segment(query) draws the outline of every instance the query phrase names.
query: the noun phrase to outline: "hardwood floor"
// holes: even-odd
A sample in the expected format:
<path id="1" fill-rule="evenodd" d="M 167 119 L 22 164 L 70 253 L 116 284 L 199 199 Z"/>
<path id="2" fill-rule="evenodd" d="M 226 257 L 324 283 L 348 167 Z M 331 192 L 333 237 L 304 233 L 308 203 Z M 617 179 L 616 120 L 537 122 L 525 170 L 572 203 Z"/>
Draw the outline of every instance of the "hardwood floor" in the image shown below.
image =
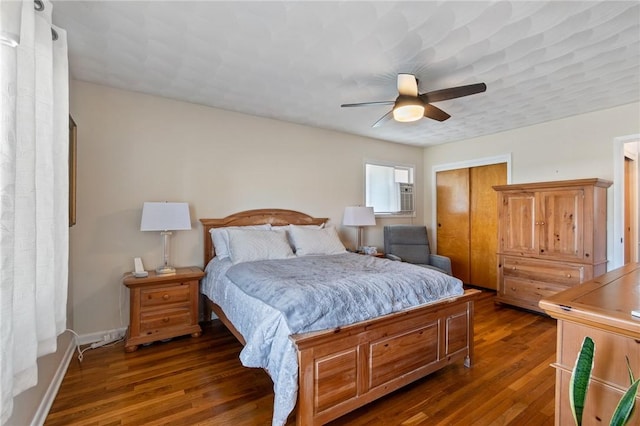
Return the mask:
<path id="1" fill-rule="evenodd" d="M 73 359 L 44 425 L 195 425 L 270 425 L 273 399 L 272 382 L 263 370 L 242 367 L 238 358 L 241 346 L 217 320 L 203 327 L 203 335 L 198 338 L 183 337 L 141 348 L 133 353 L 125 353 L 123 343 L 86 352 L 83 363 Z M 493 293 L 487 291 L 476 304 L 475 333 L 475 362 L 471 369 L 458 365 L 450 366 L 334 421 L 330 425 L 552 425 L 554 416 L 554 370 L 550 365 L 555 359 L 556 328 L 554 319 L 512 308 L 493 305 Z M 292 415 L 287 425 L 295 425 Z"/>

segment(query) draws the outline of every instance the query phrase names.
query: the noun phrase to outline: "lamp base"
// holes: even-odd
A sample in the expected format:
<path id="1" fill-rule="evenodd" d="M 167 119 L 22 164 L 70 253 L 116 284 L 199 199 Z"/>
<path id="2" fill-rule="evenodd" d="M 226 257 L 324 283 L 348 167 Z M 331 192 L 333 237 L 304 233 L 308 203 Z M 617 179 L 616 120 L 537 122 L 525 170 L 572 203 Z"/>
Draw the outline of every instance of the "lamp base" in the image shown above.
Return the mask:
<path id="1" fill-rule="evenodd" d="M 162 266 L 161 266 L 156 269 L 156 273 L 159 275 L 165 275 L 174 274 L 176 273 L 176 269 L 173 267 L 165 265 L 164 265 Z"/>

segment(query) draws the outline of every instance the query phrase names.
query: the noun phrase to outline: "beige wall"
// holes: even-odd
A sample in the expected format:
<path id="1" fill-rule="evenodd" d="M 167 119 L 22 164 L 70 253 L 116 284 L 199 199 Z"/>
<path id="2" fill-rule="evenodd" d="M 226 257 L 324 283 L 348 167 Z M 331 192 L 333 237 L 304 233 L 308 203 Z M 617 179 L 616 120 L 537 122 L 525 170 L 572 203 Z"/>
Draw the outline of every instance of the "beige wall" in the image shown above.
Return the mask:
<path id="1" fill-rule="evenodd" d="M 171 259 L 175 265 L 202 265 L 202 236 L 197 218 L 222 216 L 246 209 L 274 207 L 298 210 L 316 216 L 328 216 L 339 228 L 344 206 L 363 203 L 363 162 L 365 158 L 416 164 L 418 214 L 414 222 L 433 225 L 432 170 L 434 166 L 508 154 L 512 156 L 512 182 L 519 182 L 594 177 L 613 179 L 613 138 L 640 132 L 638 103 L 455 143 L 423 149 L 308 127 L 79 82 L 71 81 L 71 110 L 78 127 L 78 223 L 71 230 L 70 301 L 72 308 L 74 329 L 82 334 L 123 327 L 128 324 L 128 294 L 121 284 L 121 275 L 132 268 L 132 257 L 140 256 L 148 269 L 156 267 L 162 258 L 160 236 L 156 233 L 139 231 L 140 212 L 143 201 L 185 201 L 190 203 L 194 230 L 174 233 Z M 382 246 L 381 226 L 392 221 L 378 220 L 378 227 L 366 229 L 366 244 Z M 348 247 L 354 243 L 355 230 L 342 227 L 341 234 Z"/>
<path id="2" fill-rule="evenodd" d="M 161 241 L 158 233 L 139 231 L 141 208 L 144 201 L 189 201 L 194 229 L 177 232 L 173 235 L 172 262 L 176 265 L 202 265 L 202 232 L 197 219 L 203 217 L 221 217 L 241 210 L 272 207 L 298 210 L 314 216 L 329 217 L 335 226 L 340 226 L 344 207 L 363 203 L 363 162 L 365 158 L 416 164 L 417 200 L 418 209 L 416 223 L 423 223 L 423 180 L 422 149 L 226 111 L 79 82 L 71 81 L 71 112 L 78 126 L 78 155 L 77 224 L 70 230 L 70 301 L 73 305 L 73 327 L 80 334 L 119 328 L 128 324 L 128 294 L 121 284 L 122 274 L 132 269 L 132 258 L 140 255 L 147 269 L 155 268 L 161 262 Z M 392 219 L 378 220 L 378 227 L 366 230 L 366 244 L 382 246 L 381 227 Z M 341 234 L 348 247 L 354 244 L 355 229 L 343 228 Z"/>
<path id="3" fill-rule="evenodd" d="M 435 201 L 432 196 L 434 185 L 434 176 L 433 167 L 445 164 L 470 161 L 490 157 L 511 155 L 512 183 L 517 183 L 598 177 L 614 181 L 614 138 L 640 133 L 640 102 L 609 109 L 580 115 L 527 127 L 454 143 L 430 147 L 424 150 L 425 187 L 427 192 L 425 199 L 425 222 L 430 229 L 434 229 Z M 608 191 L 608 253 L 610 258 L 613 248 L 613 186 Z"/>

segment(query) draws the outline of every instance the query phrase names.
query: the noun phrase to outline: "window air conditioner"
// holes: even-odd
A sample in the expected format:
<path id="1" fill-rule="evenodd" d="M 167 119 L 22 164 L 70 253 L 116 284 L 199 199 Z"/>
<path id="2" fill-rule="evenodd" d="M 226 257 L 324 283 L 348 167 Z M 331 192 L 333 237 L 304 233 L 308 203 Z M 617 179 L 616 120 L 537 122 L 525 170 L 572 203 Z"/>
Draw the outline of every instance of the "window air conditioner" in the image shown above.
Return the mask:
<path id="1" fill-rule="evenodd" d="M 400 211 L 404 213 L 405 212 L 413 212 L 414 210 L 413 185 L 413 184 L 402 183 L 398 183 L 399 187 L 400 207 Z"/>

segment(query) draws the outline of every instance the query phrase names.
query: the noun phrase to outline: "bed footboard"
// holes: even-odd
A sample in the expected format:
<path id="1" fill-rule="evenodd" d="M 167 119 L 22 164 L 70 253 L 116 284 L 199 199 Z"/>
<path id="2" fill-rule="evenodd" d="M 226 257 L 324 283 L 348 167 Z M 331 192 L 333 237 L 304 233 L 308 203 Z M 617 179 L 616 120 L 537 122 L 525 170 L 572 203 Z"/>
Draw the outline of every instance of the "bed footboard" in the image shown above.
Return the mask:
<path id="1" fill-rule="evenodd" d="M 465 366 L 470 367 L 473 355 L 473 303 L 481 291 L 468 289 L 463 296 L 426 306 L 400 312 L 345 327 L 324 331 L 291 336 L 298 350 L 299 372 L 299 390 L 297 412 L 297 425 L 321 425 L 448 365 L 463 360 Z"/>

